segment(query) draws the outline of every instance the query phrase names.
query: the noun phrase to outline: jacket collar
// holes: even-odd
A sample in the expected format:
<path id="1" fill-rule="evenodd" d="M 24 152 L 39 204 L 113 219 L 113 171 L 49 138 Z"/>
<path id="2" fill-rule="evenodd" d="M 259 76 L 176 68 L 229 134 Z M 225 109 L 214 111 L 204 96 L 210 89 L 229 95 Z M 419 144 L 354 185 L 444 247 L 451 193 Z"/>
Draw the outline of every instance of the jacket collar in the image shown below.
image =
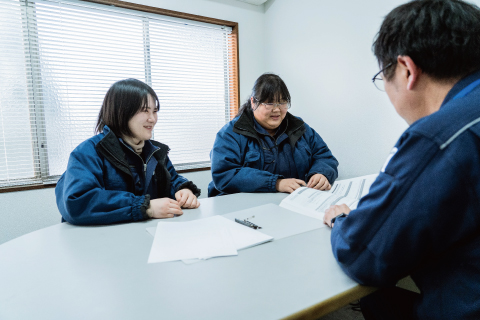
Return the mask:
<path id="1" fill-rule="evenodd" d="M 261 138 L 259 134 L 255 129 L 254 124 L 254 120 L 253 111 L 248 107 L 238 116 L 238 120 L 234 124 L 233 132 L 243 135 L 251 137 L 255 139 L 260 143 Z M 298 118 L 287 112 L 286 116 L 281 125 L 286 121 L 286 128 L 285 132 L 289 138 L 289 141 L 293 149 L 296 142 L 305 132 L 305 126 L 304 121 Z"/>
<path id="2" fill-rule="evenodd" d="M 461 91 L 473 82 L 479 79 L 480 79 L 480 71 L 477 71 L 465 77 L 456 83 L 449 92 L 445 98 L 442 104 L 442 106 L 444 105 L 450 101 Z"/>
<path id="3" fill-rule="evenodd" d="M 95 147 L 98 153 L 103 155 L 109 162 L 119 170 L 131 176 L 131 172 L 123 149 L 118 138 L 112 130 L 107 126 L 105 126 L 102 133 L 104 135 Z M 152 145 L 152 149 L 153 155 L 159 163 L 164 163 L 169 150 L 168 146 L 153 140 L 150 140 L 145 142 Z"/>

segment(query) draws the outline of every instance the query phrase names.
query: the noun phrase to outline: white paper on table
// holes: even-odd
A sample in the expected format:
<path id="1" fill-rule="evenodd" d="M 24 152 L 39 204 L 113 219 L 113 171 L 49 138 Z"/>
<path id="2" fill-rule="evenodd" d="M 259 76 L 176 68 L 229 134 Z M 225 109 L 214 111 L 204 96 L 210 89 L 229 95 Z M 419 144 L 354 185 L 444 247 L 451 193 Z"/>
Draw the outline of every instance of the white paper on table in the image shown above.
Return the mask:
<path id="1" fill-rule="evenodd" d="M 190 259 L 205 258 L 219 256 L 229 256 L 238 254 L 229 231 L 229 230 L 222 225 L 222 221 L 213 217 L 204 219 L 182 222 L 158 222 L 149 258 L 147 263 L 152 263 Z"/>
<path id="2" fill-rule="evenodd" d="M 232 239 L 234 245 L 237 250 L 243 249 L 264 243 L 273 240 L 273 237 L 235 222 L 219 215 L 210 218 L 202 219 L 203 220 L 210 219 L 215 220 L 218 224 L 218 226 L 227 229 Z M 210 258 L 215 256 L 205 256 L 194 259 L 182 259 L 183 263 L 189 264 L 201 261 L 202 260 Z M 155 227 L 149 227 L 151 228 L 146 228 L 149 233 L 153 235 L 156 233 Z"/>
<path id="3" fill-rule="evenodd" d="M 368 193 L 370 187 L 378 175 L 374 174 L 344 180 L 336 181 L 332 186 L 331 190 L 327 191 L 322 191 L 304 187 L 298 188 L 287 197 L 280 203 L 281 207 L 297 212 L 316 219 L 323 220 L 324 212 L 332 205 L 346 204 L 351 209 L 355 209 L 362 197 Z"/>

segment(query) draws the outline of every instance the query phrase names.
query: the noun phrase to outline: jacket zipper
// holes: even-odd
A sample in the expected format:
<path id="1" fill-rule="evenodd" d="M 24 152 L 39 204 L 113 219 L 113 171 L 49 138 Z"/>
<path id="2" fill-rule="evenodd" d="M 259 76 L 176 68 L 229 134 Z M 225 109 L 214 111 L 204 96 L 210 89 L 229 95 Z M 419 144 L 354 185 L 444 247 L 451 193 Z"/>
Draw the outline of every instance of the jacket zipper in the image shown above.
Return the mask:
<path id="1" fill-rule="evenodd" d="M 139 157 L 142 162 L 143 166 L 144 177 L 146 181 L 146 178 L 147 164 L 155 152 L 159 151 L 161 149 L 159 148 L 157 149 L 152 152 L 146 161 L 147 162 L 144 162 L 140 155 L 136 153 L 132 150 L 122 141 L 121 142 L 132 152 L 134 152 L 135 155 Z"/>

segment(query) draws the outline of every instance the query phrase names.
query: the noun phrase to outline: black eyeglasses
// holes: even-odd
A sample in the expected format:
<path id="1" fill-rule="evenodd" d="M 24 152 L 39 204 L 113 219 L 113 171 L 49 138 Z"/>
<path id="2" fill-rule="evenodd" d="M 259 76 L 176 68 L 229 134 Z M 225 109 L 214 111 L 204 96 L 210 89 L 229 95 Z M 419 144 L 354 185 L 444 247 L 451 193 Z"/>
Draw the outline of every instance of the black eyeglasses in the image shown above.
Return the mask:
<path id="1" fill-rule="evenodd" d="M 388 68 L 393 65 L 393 63 L 389 63 L 382 69 L 377 73 L 376 73 L 372 79 L 373 84 L 375 85 L 377 89 L 381 91 L 385 91 L 383 78 L 379 76 L 382 72 L 383 72 Z M 378 80 L 380 81 L 375 81 Z"/>

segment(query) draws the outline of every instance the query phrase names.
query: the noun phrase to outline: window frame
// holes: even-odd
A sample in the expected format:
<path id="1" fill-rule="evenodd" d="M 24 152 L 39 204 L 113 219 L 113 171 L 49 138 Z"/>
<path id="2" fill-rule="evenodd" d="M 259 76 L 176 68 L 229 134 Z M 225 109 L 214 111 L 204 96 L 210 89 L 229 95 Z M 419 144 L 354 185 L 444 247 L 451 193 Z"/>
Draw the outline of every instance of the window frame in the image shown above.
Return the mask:
<path id="1" fill-rule="evenodd" d="M 110 6 L 166 16 L 213 24 L 230 27 L 232 28 L 232 58 L 229 67 L 234 90 L 229 96 L 232 101 L 230 109 L 225 114 L 229 114 L 231 120 L 235 116 L 239 108 L 240 100 L 239 75 L 239 57 L 238 34 L 238 22 L 229 21 L 176 11 L 116 0 L 78 0 L 81 1 Z M 47 142 L 45 137 L 36 134 L 32 136 L 33 144 L 33 152 L 34 159 L 41 159 L 41 165 L 39 170 L 35 169 L 34 178 L 39 178 L 47 176 L 48 166 L 48 157 L 46 145 Z M 56 186 L 56 178 L 55 181 L 49 180 L 38 183 L 0 187 L 0 193 L 31 190 L 38 189 L 51 188 Z M 45 121 L 42 121 L 44 109 L 43 106 L 35 106 L 34 113 L 30 116 L 36 119 L 37 126 L 45 125 Z M 203 168 L 186 169 L 176 171 L 180 173 L 197 172 L 210 170 L 212 167 L 201 167 Z M 29 52 L 38 53 L 38 47 L 36 47 L 35 42 L 27 41 L 26 46 Z M 40 94 L 37 87 L 32 84 L 33 91 L 33 95 Z M 34 0 L 22 0 L 26 2 L 34 2 Z M 33 80 L 41 75 L 33 75 Z M 25 59 L 32 59 L 30 55 Z M 27 10 L 32 9 L 27 6 Z"/>

